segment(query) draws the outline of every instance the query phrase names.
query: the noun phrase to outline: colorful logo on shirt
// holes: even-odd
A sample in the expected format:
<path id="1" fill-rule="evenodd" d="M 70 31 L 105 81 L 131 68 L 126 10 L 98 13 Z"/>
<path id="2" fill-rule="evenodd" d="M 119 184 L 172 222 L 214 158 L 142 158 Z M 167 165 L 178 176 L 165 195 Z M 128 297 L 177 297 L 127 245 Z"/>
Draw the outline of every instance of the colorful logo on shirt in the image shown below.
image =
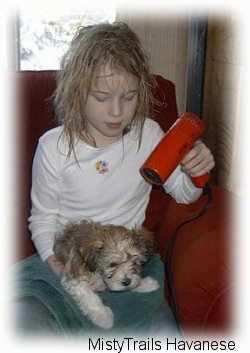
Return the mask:
<path id="1" fill-rule="evenodd" d="M 100 174 L 104 174 L 108 172 L 109 171 L 108 167 L 108 163 L 105 161 L 99 160 L 101 161 L 99 161 L 95 163 L 95 167 L 98 173 Z"/>

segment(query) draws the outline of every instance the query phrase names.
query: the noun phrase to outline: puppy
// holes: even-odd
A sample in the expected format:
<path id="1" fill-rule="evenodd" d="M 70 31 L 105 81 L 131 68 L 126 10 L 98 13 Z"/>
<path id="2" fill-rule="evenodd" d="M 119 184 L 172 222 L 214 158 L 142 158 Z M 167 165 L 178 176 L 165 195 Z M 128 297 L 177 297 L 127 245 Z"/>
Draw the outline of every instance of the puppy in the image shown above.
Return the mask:
<path id="1" fill-rule="evenodd" d="M 159 285 L 157 281 L 150 277 L 141 278 L 140 274 L 141 266 L 146 263 L 153 252 L 153 234 L 142 228 L 130 230 L 122 226 L 108 225 L 83 220 L 79 223 L 69 223 L 64 230 L 55 236 L 54 251 L 57 260 L 66 266 L 65 267 L 61 282 L 66 291 L 73 297 L 82 312 L 96 325 L 105 329 L 109 329 L 113 326 L 114 320 L 113 312 L 109 307 L 104 305 L 97 292 L 106 290 L 115 291 L 123 291 L 130 290 L 140 292 L 150 292 L 158 289 Z"/>

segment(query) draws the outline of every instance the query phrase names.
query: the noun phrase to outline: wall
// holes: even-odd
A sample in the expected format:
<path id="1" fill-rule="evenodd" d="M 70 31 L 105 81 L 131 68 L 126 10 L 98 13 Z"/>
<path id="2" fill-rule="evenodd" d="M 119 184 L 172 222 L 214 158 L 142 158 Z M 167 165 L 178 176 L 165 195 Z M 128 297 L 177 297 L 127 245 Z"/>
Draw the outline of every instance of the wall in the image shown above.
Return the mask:
<path id="1" fill-rule="evenodd" d="M 151 60 L 151 66 L 152 72 L 159 74 L 175 83 L 176 89 L 177 101 L 179 112 L 182 113 L 185 109 L 186 85 L 186 62 L 187 50 L 188 28 L 188 16 L 183 16 L 171 15 L 167 13 L 159 14 L 151 14 L 147 12 L 134 13 L 134 11 L 127 9 L 118 8 L 117 13 L 116 20 L 126 22 L 137 34 L 150 56 Z"/>
<path id="2" fill-rule="evenodd" d="M 241 115 L 242 83 L 243 63 L 239 32 L 239 19 L 235 18 L 232 14 L 227 14 L 222 17 L 216 16 L 209 16 L 208 23 L 207 45 L 204 92 L 203 117 L 206 124 L 206 132 L 204 139 L 212 150 L 216 161 L 216 167 L 213 173 L 214 177 L 214 182 L 224 186 L 231 190 L 238 192 L 240 187 L 237 177 L 233 172 L 237 167 L 239 156 L 238 144 L 240 139 L 239 130 Z"/>

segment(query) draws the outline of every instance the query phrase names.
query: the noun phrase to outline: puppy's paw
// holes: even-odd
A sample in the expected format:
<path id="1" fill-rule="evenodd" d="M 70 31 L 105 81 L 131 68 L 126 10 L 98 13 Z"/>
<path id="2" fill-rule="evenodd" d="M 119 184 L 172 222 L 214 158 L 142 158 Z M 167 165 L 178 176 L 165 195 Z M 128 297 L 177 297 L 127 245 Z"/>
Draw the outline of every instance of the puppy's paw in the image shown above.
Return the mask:
<path id="1" fill-rule="evenodd" d="M 101 306 L 103 307 L 99 307 L 95 312 L 91 313 L 90 318 L 93 323 L 98 326 L 104 329 L 111 329 L 114 323 L 114 315 L 111 309 L 107 306 Z"/>
<path id="2" fill-rule="evenodd" d="M 149 292 L 157 290 L 160 287 L 158 282 L 154 279 L 152 277 L 148 276 L 149 277 L 142 278 L 141 282 L 140 283 L 137 287 L 132 290 L 136 292 L 141 292 L 141 293 L 145 292 Z"/>

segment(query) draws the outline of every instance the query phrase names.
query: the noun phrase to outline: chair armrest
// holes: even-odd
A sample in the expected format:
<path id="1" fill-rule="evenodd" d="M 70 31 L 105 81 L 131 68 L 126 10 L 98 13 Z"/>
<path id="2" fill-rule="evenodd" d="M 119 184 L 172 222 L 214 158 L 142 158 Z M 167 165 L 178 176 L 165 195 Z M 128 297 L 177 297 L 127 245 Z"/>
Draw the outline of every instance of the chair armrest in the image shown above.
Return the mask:
<path id="1" fill-rule="evenodd" d="M 212 186 L 212 200 L 205 214 L 198 219 L 185 225 L 179 231 L 174 246 L 171 262 L 171 270 L 175 291 L 177 298 L 181 323 L 184 330 L 190 330 L 198 332 L 206 331 L 209 329 L 224 329 L 230 326 L 231 322 L 230 300 L 232 292 L 231 288 L 234 282 L 234 276 L 231 261 L 230 250 L 230 240 L 233 227 L 231 214 L 233 201 L 234 198 L 232 193 L 218 186 Z M 166 263 L 166 256 L 167 250 L 171 237 L 180 223 L 185 220 L 196 216 L 203 207 L 206 202 L 206 196 L 202 195 L 200 199 L 193 203 L 188 205 L 181 205 L 172 200 L 167 204 L 162 218 L 156 229 L 156 251 L 159 252 L 164 263 Z M 171 306 L 168 288 L 166 287 L 165 294 Z"/>

